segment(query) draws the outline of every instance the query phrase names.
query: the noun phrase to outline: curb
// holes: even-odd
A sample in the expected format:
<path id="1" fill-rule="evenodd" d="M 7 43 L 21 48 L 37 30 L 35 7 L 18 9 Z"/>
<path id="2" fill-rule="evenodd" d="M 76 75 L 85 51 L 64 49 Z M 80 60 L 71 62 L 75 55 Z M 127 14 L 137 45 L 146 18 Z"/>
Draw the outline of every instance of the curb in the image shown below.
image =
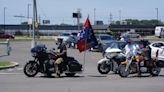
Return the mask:
<path id="1" fill-rule="evenodd" d="M 19 63 L 15 62 L 10 62 L 14 64 L 8 66 L 4 66 L 0 67 L 0 70 L 5 69 L 13 68 L 19 66 Z"/>

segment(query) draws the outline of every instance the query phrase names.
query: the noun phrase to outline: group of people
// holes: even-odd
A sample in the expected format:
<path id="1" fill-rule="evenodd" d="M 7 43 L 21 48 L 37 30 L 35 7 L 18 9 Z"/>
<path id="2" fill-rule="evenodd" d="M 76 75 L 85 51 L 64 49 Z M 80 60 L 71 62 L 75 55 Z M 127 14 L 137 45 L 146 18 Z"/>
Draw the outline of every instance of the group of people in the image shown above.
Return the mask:
<path id="1" fill-rule="evenodd" d="M 132 41 L 129 37 L 127 40 L 127 44 L 124 48 L 125 54 L 128 62 L 130 62 L 131 59 L 129 58 L 135 55 L 137 50 L 146 49 L 147 54 L 144 56 L 147 57 L 147 59 L 151 59 L 151 50 L 149 46 L 147 45 L 148 46 L 144 46 L 144 48 L 139 46 L 138 44 L 132 44 Z M 62 39 L 59 39 L 58 42 L 58 49 L 57 47 L 58 51 L 58 57 L 54 62 L 55 69 L 56 75 L 56 77 L 60 77 L 60 75 L 59 64 L 60 64 L 65 61 L 65 60 L 67 57 L 67 49 L 65 45 L 66 44 L 64 44 Z"/>
<path id="2" fill-rule="evenodd" d="M 127 58 L 127 60 L 132 56 L 136 55 L 138 51 L 146 52 L 143 54 L 145 54 L 145 58 L 147 59 L 151 59 L 151 49 L 148 44 L 147 42 L 142 42 L 144 43 L 140 45 L 138 44 L 132 44 L 132 39 L 128 38 L 127 40 L 127 44 L 124 48 L 125 54 Z"/>
<path id="3" fill-rule="evenodd" d="M 133 56 L 138 56 L 143 58 L 138 58 L 134 59 L 138 62 L 136 62 L 138 66 L 140 66 L 140 62 L 143 60 L 147 61 L 145 62 L 148 67 L 152 67 L 153 65 L 152 60 L 153 62 L 157 60 L 158 55 L 158 51 L 157 49 L 156 56 L 157 57 L 153 58 L 151 56 L 151 49 L 149 45 L 148 44 L 147 45 L 145 41 L 144 45 L 145 43 L 145 46 L 140 46 L 137 44 L 132 44 L 132 40 L 130 39 L 128 39 L 127 43 L 128 41 L 127 46 L 126 44 L 124 51 L 125 49 L 126 61 L 130 62 L 128 63 L 132 62 Z M 139 75 L 141 74 L 139 73 L 138 73 Z"/>

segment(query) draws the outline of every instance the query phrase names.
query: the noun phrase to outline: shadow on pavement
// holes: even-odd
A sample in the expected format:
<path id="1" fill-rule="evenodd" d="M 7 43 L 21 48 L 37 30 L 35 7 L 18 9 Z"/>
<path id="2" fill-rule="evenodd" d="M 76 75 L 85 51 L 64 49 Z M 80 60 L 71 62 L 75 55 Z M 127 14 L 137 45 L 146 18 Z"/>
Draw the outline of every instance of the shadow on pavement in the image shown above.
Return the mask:
<path id="1" fill-rule="evenodd" d="M 107 75 L 86 75 L 89 77 L 107 77 Z"/>
<path id="2" fill-rule="evenodd" d="M 74 76 L 70 77 L 66 76 L 61 76 L 58 78 L 82 78 L 86 76 Z M 38 78 L 55 78 L 55 76 L 51 75 L 53 76 L 38 76 Z"/>
<path id="3" fill-rule="evenodd" d="M 0 55 L 0 57 L 8 56 L 10 55 Z"/>
<path id="4" fill-rule="evenodd" d="M 132 75 L 124 78 L 153 78 L 160 77 L 164 77 L 164 75 L 155 76 L 149 75 L 142 75 L 140 76 L 136 75 Z"/>

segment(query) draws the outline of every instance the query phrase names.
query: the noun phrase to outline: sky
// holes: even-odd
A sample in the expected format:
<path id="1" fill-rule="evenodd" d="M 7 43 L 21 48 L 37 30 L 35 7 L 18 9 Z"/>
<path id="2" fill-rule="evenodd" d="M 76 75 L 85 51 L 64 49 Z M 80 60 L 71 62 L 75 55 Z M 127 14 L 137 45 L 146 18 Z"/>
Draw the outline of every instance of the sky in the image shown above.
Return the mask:
<path id="1" fill-rule="evenodd" d="M 157 8 L 158 10 L 158 19 L 164 22 L 164 0 L 37 0 L 37 4 L 38 16 L 39 14 L 41 20 L 50 20 L 51 24 L 59 24 L 63 23 L 68 24 L 76 24 L 77 20 L 74 18 L 72 18 L 72 13 L 77 11 L 79 8 L 82 14 L 81 23 L 83 23 L 86 19 L 88 15 L 92 24 L 95 18 L 97 20 L 101 20 L 105 23 L 103 24 L 108 24 L 111 20 L 113 21 L 129 19 L 140 19 L 138 20 L 146 19 L 148 20 L 153 19 L 157 19 Z M 0 24 L 4 24 L 4 6 L 5 8 L 5 24 L 20 24 L 20 22 L 27 21 L 27 18 L 13 17 L 16 16 L 23 16 L 27 17 L 28 4 L 30 4 L 29 11 L 30 9 L 29 14 L 31 18 L 32 16 L 33 11 L 32 13 L 33 0 L 0 0 Z M 110 18 L 110 13 L 112 16 L 112 18 Z"/>

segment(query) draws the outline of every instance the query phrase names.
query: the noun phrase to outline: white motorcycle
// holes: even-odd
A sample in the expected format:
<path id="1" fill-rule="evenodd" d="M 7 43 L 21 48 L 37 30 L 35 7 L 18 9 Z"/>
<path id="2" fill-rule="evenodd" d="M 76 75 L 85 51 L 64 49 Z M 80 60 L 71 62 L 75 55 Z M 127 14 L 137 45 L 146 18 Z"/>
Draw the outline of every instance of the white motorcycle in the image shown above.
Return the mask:
<path id="1" fill-rule="evenodd" d="M 115 72 L 113 73 L 118 73 L 119 67 L 120 62 L 126 60 L 126 57 L 125 56 L 120 49 L 116 48 L 107 48 L 105 51 L 104 55 L 104 59 L 103 57 L 102 59 L 98 61 L 98 65 L 97 68 L 99 72 L 99 73 L 103 74 L 107 74 L 111 71 Z"/>

